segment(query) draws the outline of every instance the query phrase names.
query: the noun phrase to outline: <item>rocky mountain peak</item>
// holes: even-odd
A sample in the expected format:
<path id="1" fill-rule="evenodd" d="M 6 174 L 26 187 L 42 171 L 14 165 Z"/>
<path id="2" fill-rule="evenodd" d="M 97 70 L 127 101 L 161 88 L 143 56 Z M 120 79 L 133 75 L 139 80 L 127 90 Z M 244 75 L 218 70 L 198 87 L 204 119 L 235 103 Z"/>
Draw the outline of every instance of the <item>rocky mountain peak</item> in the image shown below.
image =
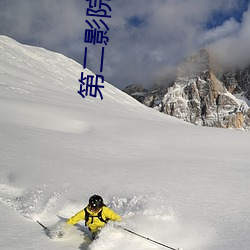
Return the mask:
<path id="1" fill-rule="evenodd" d="M 231 72 L 216 74 L 212 69 L 209 51 L 204 48 L 193 55 L 189 57 L 178 67 L 176 79 L 171 86 L 154 87 L 148 91 L 141 91 L 139 97 L 133 93 L 129 93 L 139 101 L 150 107 L 154 108 L 168 115 L 174 116 L 197 125 L 216 127 L 244 129 L 250 128 L 250 109 L 245 101 L 237 98 L 232 94 L 237 93 L 249 93 L 247 90 L 250 84 L 250 75 L 248 70 L 241 70 L 239 73 Z"/>
<path id="2" fill-rule="evenodd" d="M 177 77 L 193 77 L 197 75 L 201 75 L 206 73 L 206 72 L 210 70 L 210 64 L 209 53 L 206 49 L 202 49 L 190 57 L 189 57 L 178 67 L 177 72 Z"/>

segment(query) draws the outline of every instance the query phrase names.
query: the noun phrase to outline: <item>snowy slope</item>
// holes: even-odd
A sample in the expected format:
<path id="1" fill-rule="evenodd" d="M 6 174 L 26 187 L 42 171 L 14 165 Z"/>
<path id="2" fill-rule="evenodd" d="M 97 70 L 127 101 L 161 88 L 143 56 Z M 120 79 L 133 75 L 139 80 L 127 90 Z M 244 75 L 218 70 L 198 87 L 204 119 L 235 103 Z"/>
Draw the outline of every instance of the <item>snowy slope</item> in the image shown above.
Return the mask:
<path id="1" fill-rule="evenodd" d="M 149 250 L 163 248 L 145 240 L 108 225 L 102 232 L 99 239 L 91 244 L 79 227 L 72 227 L 63 240 L 51 240 L 42 232 L 42 228 L 36 223 L 37 219 L 52 227 L 59 219 L 57 215 L 68 218 L 85 206 L 90 195 L 96 193 L 102 195 L 107 205 L 123 216 L 122 225 L 136 232 L 173 247 L 181 247 L 186 250 L 238 249 L 246 250 L 250 248 L 249 230 L 250 206 L 250 185 L 249 148 L 250 136 L 248 132 L 206 128 L 193 126 L 159 113 L 144 106 L 106 82 L 103 91 L 104 99 L 89 97 L 83 98 L 76 92 L 80 89 L 78 79 L 82 70 L 82 66 L 62 55 L 39 48 L 22 45 L 7 37 L 0 36 L 0 196 L 1 225 L 0 249 L 83 249 L 99 250 L 110 249 L 133 250 L 140 249 Z"/>

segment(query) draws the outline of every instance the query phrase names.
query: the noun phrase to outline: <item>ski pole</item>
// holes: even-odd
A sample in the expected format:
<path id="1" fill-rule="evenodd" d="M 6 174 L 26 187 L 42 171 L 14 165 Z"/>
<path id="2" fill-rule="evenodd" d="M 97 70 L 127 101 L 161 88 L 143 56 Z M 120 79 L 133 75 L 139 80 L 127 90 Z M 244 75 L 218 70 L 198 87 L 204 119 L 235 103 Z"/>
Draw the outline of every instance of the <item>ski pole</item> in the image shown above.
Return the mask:
<path id="1" fill-rule="evenodd" d="M 37 220 L 37 223 L 43 227 L 45 231 L 49 229 L 48 228 L 42 224 L 42 223 Z"/>
<path id="2" fill-rule="evenodd" d="M 144 236 L 130 230 L 125 228 L 121 228 L 124 230 L 130 233 L 145 239 L 152 242 L 167 248 L 173 250 L 181 250 L 178 248 L 174 248 L 166 245 L 162 243 L 156 241 Z"/>

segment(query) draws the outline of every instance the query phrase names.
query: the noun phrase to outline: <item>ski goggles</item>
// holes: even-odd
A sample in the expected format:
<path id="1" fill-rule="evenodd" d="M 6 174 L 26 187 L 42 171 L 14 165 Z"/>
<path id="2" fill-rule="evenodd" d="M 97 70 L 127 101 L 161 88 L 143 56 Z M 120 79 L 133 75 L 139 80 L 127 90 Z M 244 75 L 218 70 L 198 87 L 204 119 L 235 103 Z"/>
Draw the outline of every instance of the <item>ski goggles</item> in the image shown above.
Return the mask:
<path id="1" fill-rule="evenodd" d="M 89 207 L 91 211 L 96 212 L 100 210 L 102 208 L 100 208 L 96 206 L 90 205 Z"/>

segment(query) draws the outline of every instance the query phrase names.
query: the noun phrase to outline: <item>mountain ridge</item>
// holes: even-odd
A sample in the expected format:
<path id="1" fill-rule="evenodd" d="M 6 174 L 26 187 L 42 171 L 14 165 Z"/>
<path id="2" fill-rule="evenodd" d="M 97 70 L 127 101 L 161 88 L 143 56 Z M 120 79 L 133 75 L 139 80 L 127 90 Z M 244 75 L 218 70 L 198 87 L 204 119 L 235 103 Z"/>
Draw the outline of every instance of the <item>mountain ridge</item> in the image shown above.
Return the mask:
<path id="1" fill-rule="evenodd" d="M 196 125 L 215 127 L 242 129 L 249 129 L 250 125 L 250 110 L 247 103 L 248 101 L 250 85 L 250 66 L 245 69 L 226 72 L 216 72 L 211 62 L 209 50 L 203 49 L 188 58 L 176 69 L 176 77 L 171 85 L 167 85 L 155 86 L 149 90 L 140 91 L 143 87 L 139 85 L 131 85 L 122 90 L 129 94 L 142 103 L 159 111 L 168 115 L 176 117 Z M 247 100 L 242 100 L 243 97 Z"/>

